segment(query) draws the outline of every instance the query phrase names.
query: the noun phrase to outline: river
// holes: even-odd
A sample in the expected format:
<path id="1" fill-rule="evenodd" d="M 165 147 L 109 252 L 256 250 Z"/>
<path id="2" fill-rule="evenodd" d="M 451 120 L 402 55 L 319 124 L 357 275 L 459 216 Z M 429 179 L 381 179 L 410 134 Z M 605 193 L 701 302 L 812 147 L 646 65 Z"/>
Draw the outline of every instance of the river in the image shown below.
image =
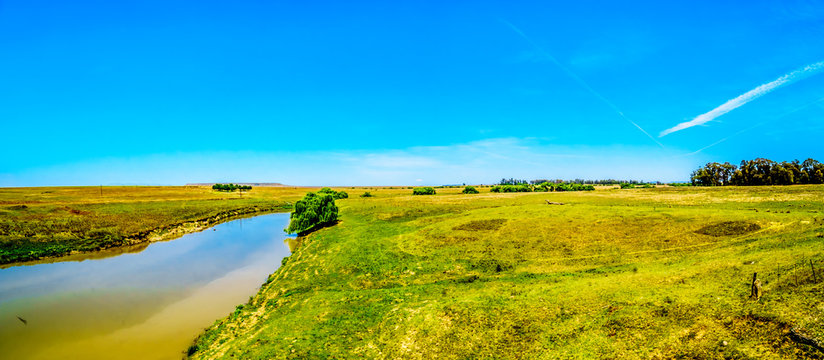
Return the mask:
<path id="1" fill-rule="evenodd" d="M 185 235 L 173 241 L 152 243 L 140 252 L 121 254 L 113 257 L 10 267 L 0 270 L 0 359 L 180 359 L 191 342 L 205 328 L 234 310 L 235 306 L 246 302 L 281 264 L 281 259 L 290 254 L 288 243 L 291 239 L 282 230 L 288 225 L 289 214 L 281 213 L 236 220 L 217 225 L 202 232 Z"/>

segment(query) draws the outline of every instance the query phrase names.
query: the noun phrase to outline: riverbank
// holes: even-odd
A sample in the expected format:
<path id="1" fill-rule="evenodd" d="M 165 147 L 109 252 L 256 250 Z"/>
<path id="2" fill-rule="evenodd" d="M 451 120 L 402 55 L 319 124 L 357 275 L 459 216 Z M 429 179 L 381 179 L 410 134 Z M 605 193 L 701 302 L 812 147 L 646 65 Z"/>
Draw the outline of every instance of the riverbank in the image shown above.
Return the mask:
<path id="1" fill-rule="evenodd" d="M 223 222 L 205 231 L 185 235 L 173 241 L 153 242 L 140 252 L 89 261 L 59 262 L 0 269 L 0 349 L 4 349 L 2 358 L 24 360 L 61 359 L 180 359 L 193 338 L 216 319 L 226 315 L 257 292 L 260 285 L 283 258 L 289 255 L 288 236 L 281 230 L 288 225 L 289 213 L 259 214 Z"/>
<path id="2" fill-rule="evenodd" d="M 78 261 L 107 258 L 121 255 L 125 253 L 133 253 L 142 251 L 150 244 L 154 242 L 174 240 L 185 235 L 202 231 L 225 222 L 271 213 L 290 212 L 292 208 L 288 203 L 274 208 L 261 208 L 257 207 L 236 209 L 220 213 L 207 218 L 175 224 L 126 237 L 121 241 L 100 244 L 99 247 L 87 250 L 73 250 L 66 254 L 41 257 L 29 260 L 0 264 L 0 269 L 17 266 L 32 265 L 68 261 Z"/>
<path id="3" fill-rule="evenodd" d="M 168 240 L 234 218 L 255 213 L 289 211 L 292 204 L 308 190 L 301 188 L 263 188 L 241 193 L 216 192 L 206 187 L 62 187 L 50 188 L 0 188 L 0 264 L 5 267 L 35 262 L 47 262 L 79 259 L 97 254 L 106 256 L 105 252 L 113 249 L 127 251 L 154 241 Z"/>
<path id="4" fill-rule="evenodd" d="M 794 340 L 793 331 L 824 340 L 824 324 L 820 316 L 824 283 L 816 274 L 824 265 L 824 186 L 779 187 L 615 189 L 576 193 L 458 194 L 459 189 L 439 189 L 436 196 L 410 196 L 407 189 L 371 191 L 377 197 L 359 198 L 363 189 L 350 191 L 350 198 L 339 203 L 342 223 L 310 234 L 251 300 L 204 332 L 189 350 L 193 359 L 352 358 L 394 359 L 527 358 L 818 358 L 817 350 Z M 764 294 L 759 300 L 750 299 L 752 275 L 756 272 Z"/>

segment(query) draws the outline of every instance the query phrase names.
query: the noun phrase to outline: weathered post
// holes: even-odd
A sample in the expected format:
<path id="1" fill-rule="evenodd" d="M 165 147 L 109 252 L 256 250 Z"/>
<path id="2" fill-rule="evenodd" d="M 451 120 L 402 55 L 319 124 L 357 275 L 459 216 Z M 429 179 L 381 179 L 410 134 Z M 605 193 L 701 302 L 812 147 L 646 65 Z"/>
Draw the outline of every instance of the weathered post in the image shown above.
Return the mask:
<path id="1" fill-rule="evenodd" d="M 777 283 L 776 287 L 780 285 L 780 265 L 778 265 L 777 268 L 777 280 L 776 284 Z"/>
<path id="2" fill-rule="evenodd" d="M 760 280 L 757 279 L 757 272 L 753 274 L 753 277 L 751 289 L 751 299 L 756 299 L 754 300 L 759 301 L 761 296 L 762 296 L 762 288 Z"/>

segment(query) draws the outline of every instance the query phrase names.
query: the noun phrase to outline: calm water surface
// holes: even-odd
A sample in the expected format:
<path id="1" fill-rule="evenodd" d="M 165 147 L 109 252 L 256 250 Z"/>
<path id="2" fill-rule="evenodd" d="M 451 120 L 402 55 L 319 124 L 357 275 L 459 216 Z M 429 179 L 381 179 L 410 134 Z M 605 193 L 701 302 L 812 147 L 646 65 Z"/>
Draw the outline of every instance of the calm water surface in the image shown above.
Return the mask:
<path id="1" fill-rule="evenodd" d="M 224 223 L 199 233 L 190 234 L 169 242 L 152 243 L 142 251 L 103 259 L 30 265 L 0 269 L 0 359 L 180 359 L 190 343 L 203 329 L 232 311 L 236 305 L 245 303 L 290 252 L 283 229 L 288 225 L 289 214 L 271 214 Z"/>

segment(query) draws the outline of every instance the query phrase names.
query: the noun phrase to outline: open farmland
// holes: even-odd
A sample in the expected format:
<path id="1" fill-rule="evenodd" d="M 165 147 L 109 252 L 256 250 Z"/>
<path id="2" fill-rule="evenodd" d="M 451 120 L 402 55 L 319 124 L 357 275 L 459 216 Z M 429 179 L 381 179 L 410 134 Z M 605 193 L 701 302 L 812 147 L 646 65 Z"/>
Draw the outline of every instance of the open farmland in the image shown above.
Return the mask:
<path id="1" fill-rule="evenodd" d="M 195 358 L 399 358 L 422 359 L 503 358 L 821 358 L 824 354 L 803 339 L 824 339 L 824 186 L 762 187 L 615 189 L 600 188 L 593 192 L 491 194 L 483 187 L 480 194 L 462 195 L 459 189 L 438 189 L 435 196 L 412 196 L 409 189 L 348 189 L 351 198 L 338 201 L 341 222 L 301 238 L 302 243 L 250 301 L 206 331 L 188 351 Z M 763 285 L 763 295 L 759 301 L 750 298 L 753 272 Z M 376 197 L 358 198 L 366 190 Z"/>

